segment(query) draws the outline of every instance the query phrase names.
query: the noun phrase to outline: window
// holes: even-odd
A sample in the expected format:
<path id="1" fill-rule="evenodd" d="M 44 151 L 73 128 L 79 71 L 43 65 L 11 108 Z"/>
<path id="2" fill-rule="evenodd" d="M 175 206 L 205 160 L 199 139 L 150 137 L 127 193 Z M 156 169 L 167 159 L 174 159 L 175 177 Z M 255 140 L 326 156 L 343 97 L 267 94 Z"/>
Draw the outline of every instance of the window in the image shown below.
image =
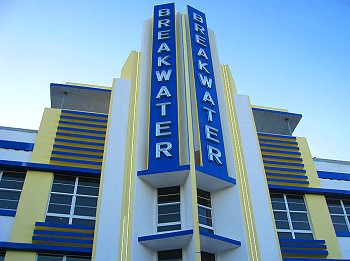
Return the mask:
<path id="1" fill-rule="evenodd" d="M 158 205 L 158 221 L 157 232 L 169 231 L 174 230 L 180 230 L 181 228 L 180 202 L 180 189 L 179 185 L 174 187 L 158 188 L 157 207 Z"/>
<path id="2" fill-rule="evenodd" d="M 71 256 L 53 255 L 49 255 L 39 254 L 37 257 L 37 261 L 89 261 L 92 259 L 89 257 L 83 257 Z"/>
<path id="3" fill-rule="evenodd" d="M 306 207 L 304 201 L 303 196 L 299 195 L 272 194 L 271 194 L 271 198 L 273 211 L 278 235 L 280 239 L 313 239 L 313 235 L 311 229 L 309 221 Z"/>
<path id="4" fill-rule="evenodd" d="M 84 177 L 75 177 L 56 175 L 55 174 L 52 186 L 46 218 L 46 222 L 66 224 L 76 224 L 90 226 L 94 226 L 96 214 L 97 201 L 99 188 L 99 179 Z"/>
<path id="5" fill-rule="evenodd" d="M 0 261 L 4 261 L 5 255 L 5 253 L 1 252 L 0 253 Z"/>
<path id="6" fill-rule="evenodd" d="M 16 210 L 17 208 L 20 196 L 23 186 L 25 177 L 25 173 L 21 172 L 3 171 L 0 170 L 0 209 L 11 210 Z"/>
<path id="7" fill-rule="evenodd" d="M 182 259 L 182 251 L 181 249 L 177 249 L 175 250 L 159 251 L 158 254 L 158 261 L 181 261 Z"/>
<path id="8" fill-rule="evenodd" d="M 328 208 L 330 213 L 334 228 L 336 232 L 350 232 L 350 200 L 330 199 L 326 199 L 327 201 Z"/>
<path id="9" fill-rule="evenodd" d="M 209 192 L 199 189 L 197 189 L 197 193 L 198 211 L 199 222 L 200 230 L 205 231 L 210 233 L 214 233 L 213 227 L 212 214 L 211 196 Z"/>
<path id="10" fill-rule="evenodd" d="M 201 261 L 215 261 L 215 254 L 210 253 L 202 251 L 201 254 Z"/>

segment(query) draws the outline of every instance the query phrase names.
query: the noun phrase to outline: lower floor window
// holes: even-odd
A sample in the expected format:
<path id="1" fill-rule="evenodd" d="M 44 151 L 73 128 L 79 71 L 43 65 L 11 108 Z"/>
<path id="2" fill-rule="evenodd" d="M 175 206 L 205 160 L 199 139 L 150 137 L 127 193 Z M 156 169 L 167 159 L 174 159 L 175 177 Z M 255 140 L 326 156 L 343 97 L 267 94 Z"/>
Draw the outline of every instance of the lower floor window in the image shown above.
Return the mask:
<path id="1" fill-rule="evenodd" d="M 158 261 L 181 261 L 182 259 L 182 249 L 175 249 L 177 250 L 173 250 L 159 251 L 158 254 Z"/>
<path id="2" fill-rule="evenodd" d="M 201 261 L 215 261 L 215 254 L 210 253 L 202 251 L 201 254 Z"/>
<path id="3" fill-rule="evenodd" d="M 350 232 L 350 200 L 332 199 L 327 198 L 327 203 L 328 207 L 331 217 L 334 228 L 336 232 Z"/>
<path id="4" fill-rule="evenodd" d="M 5 253 L 0 252 L 0 261 L 4 261 L 5 255 Z"/>
<path id="5" fill-rule="evenodd" d="M 205 191 L 200 189 L 197 189 L 197 194 L 198 210 L 199 226 L 201 231 L 209 232 L 210 233 L 214 233 L 212 215 L 212 209 L 211 196 L 210 192 Z"/>
<path id="6" fill-rule="evenodd" d="M 180 194 L 180 186 L 173 186 L 175 187 L 170 187 L 158 188 L 157 193 L 157 209 L 158 213 L 157 218 L 158 216 L 157 232 L 162 232 L 166 231 L 179 230 L 181 229 L 181 216 L 180 209 L 181 205 Z"/>
<path id="7" fill-rule="evenodd" d="M 280 239 L 313 239 L 313 235 L 309 221 L 308 215 L 304 199 L 302 195 L 271 194 L 271 199 L 274 217 L 276 225 L 278 235 Z"/>
<path id="8" fill-rule="evenodd" d="M 92 259 L 89 257 L 82 257 L 74 256 L 56 255 L 49 255 L 39 254 L 37 257 L 37 261 L 89 261 Z"/>

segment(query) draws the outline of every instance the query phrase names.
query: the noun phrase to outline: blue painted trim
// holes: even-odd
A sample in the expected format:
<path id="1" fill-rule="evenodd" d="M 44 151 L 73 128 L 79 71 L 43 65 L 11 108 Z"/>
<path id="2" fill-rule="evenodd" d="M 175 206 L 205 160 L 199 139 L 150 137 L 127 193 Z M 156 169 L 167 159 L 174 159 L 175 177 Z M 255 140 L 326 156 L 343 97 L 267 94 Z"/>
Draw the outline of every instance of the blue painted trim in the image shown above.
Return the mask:
<path id="1" fill-rule="evenodd" d="M 269 133 L 257 132 L 258 136 L 274 137 L 278 138 L 282 138 L 296 140 L 296 137 L 288 135 L 284 135 L 274 134 Z"/>
<path id="2" fill-rule="evenodd" d="M 94 87 L 89 87 L 73 85 L 62 84 L 52 83 L 51 82 L 50 87 L 63 87 L 67 88 L 78 89 L 94 91 L 107 92 L 111 92 L 111 90 L 106 89 L 102 89 Z"/>
<path id="3" fill-rule="evenodd" d="M 56 136 L 61 135 L 59 136 L 64 136 L 71 137 L 80 138 L 96 140 L 100 140 L 104 141 L 105 139 L 105 137 L 89 135 L 76 134 L 72 133 L 66 133 L 58 131 L 57 133 L 56 131 Z"/>
<path id="4" fill-rule="evenodd" d="M 304 164 L 298 163 L 283 162 L 275 161 L 267 160 L 263 160 L 263 163 L 267 164 L 282 165 L 291 166 L 300 167 L 304 167 Z"/>
<path id="5" fill-rule="evenodd" d="M 49 164 L 45 164 L 26 162 L 10 161 L 4 160 L 0 160 L 0 167 L 6 170 L 19 170 L 24 171 L 31 170 L 35 170 L 47 172 L 52 172 L 58 174 L 68 174 L 80 176 L 99 177 L 101 173 L 101 169 L 83 168 L 67 166 L 62 166 Z"/>
<path id="6" fill-rule="evenodd" d="M 262 142 L 280 143 L 285 144 L 298 145 L 298 143 L 294 141 L 289 141 L 279 140 L 271 139 L 259 138 L 259 141 Z"/>
<path id="7" fill-rule="evenodd" d="M 225 175 L 222 175 L 216 174 L 216 176 L 214 176 L 211 174 L 207 173 L 206 168 L 202 166 L 196 165 L 195 168 L 196 170 L 201 172 L 202 173 L 217 179 L 225 181 L 232 184 L 232 185 L 236 185 L 236 179 Z"/>
<path id="8" fill-rule="evenodd" d="M 94 122 L 107 123 L 107 120 L 105 119 L 88 118 L 87 118 L 75 116 L 62 115 L 61 114 L 60 119 L 69 119 L 74 120 Z"/>
<path id="9" fill-rule="evenodd" d="M 346 173 L 331 172 L 323 171 L 317 171 L 318 176 L 319 178 L 328 179 L 341 180 L 350 181 L 350 174 Z"/>
<path id="10" fill-rule="evenodd" d="M 321 258 L 283 258 L 283 261 L 350 261 L 350 259 L 337 259 Z"/>
<path id="11" fill-rule="evenodd" d="M 102 162 L 99 162 L 84 160 L 71 159 L 55 157 L 51 157 L 50 160 L 54 161 L 65 162 L 81 164 L 85 164 L 98 166 L 102 166 Z"/>
<path id="12" fill-rule="evenodd" d="M 72 110 L 62 109 L 62 112 L 63 114 L 66 113 L 80 115 L 92 116 L 104 118 L 108 118 L 108 114 L 100 113 L 86 112 L 82 111 L 78 111 Z"/>
<path id="13" fill-rule="evenodd" d="M 98 155 L 86 154 L 80 153 L 76 153 L 60 151 L 52 151 L 52 155 L 62 155 L 66 156 L 81 157 L 87 158 L 102 159 L 103 157 L 104 156 Z"/>
<path id="14" fill-rule="evenodd" d="M 310 250 L 292 249 L 281 249 L 281 253 L 284 254 L 302 255 L 317 255 L 324 256 L 328 255 L 328 251 L 326 250 Z"/>
<path id="15" fill-rule="evenodd" d="M 286 160 L 297 161 L 301 162 L 303 161 L 302 158 L 287 157 L 283 156 L 267 155 L 263 155 L 263 158 L 275 159 Z"/>
<path id="16" fill-rule="evenodd" d="M 294 244 L 298 243 L 303 244 L 315 244 L 322 245 L 326 244 L 326 241 L 324 240 L 305 239 L 279 239 L 279 242 L 282 243 L 290 243 Z"/>
<path id="17" fill-rule="evenodd" d="M 302 117 L 302 114 L 293 113 L 281 111 L 272 110 L 259 108 L 252 108 L 253 111 L 259 111 L 273 113 L 292 116 Z"/>
<path id="18" fill-rule="evenodd" d="M 63 130 L 70 131 L 83 132 L 97 134 L 101 134 L 105 135 L 106 133 L 106 131 L 100 131 L 88 129 L 75 128 L 69 127 L 58 126 L 57 130 Z"/>
<path id="19" fill-rule="evenodd" d="M 36 222 L 35 225 L 37 227 L 45 227 L 62 228 L 78 229 L 83 230 L 90 230 L 94 231 L 94 227 L 92 226 L 87 226 L 72 224 L 60 224 L 56 223 L 42 222 Z"/>
<path id="20" fill-rule="evenodd" d="M 315 194 L 324 195 L 335 198 L 342 198 L 345 196 L 350 196 L 350 190 L 346 190 L 326 189 L 320 188 L 300 187 L 289 186 L 273 185 L 268 185 L 268 189 L 269 188 L 271 192 L 294 193 L 303 194 Z"/>
<path id="21" fill-rule="evenodd" d="M 291 180 L 280 179 L 272 178 L 267 178 L 267 181 L 270 182 L 275 182 L 288 183 L 303 184 L 307 185 L 310 183 L 307 181 Z"/>
<path id="22" fill-rule="evenodd" d="M 327 246 L 325 245 L 321 245 L 305 244 L 294 244 L 286 243 L 282 243 L 280 244 L 281 248 L 288 249 L 294 249 L 298 248 L 305 249 L 323 249 L 327 250 Z"/>
<path id="23" fill-rule="evenodd" d="M 289 178 L 287 177 L 291 178 L 304 179 L 308 179 L 308 177 L 304 175 L 288 174 L 274 173 L 270 172 L 266 172 L 266 176 L 273 176 L 282 177 Z"/>
<path id="24" fill-rule="evenodd" d="M 299 151 L 299 147 L 295 146 L 286 146 L 278 145 L 270 144 L 260 143 L 260 147 L 268 147 L 275 148 L 288 149 L 292 150 Z"/>
<path id="25" fill-rule="evenodd" d="M 184 230 L 173 232 L 158 234 L 151 235 L 147 236 L 142 236 L 138 237 L 138 242 L 148 241 L 153 240 L 163 239 L 173 237 L 177 237 L 186 235 L 190 235 L 193 234 L 193 229 L 188 229 L 190 230 Z"/>
<path id="26" fill-rule="evenodd" d="M 4 140 L 0 140 L 0 148 L 8 149 L 21 150 L 28 151 L 32 151 L 34 147 L 34 143 L 22 142 L 14 141 Z"/>
<path id="27" fill-rule="evenodd" d="M 103 147 L 104 145 L 104 141 L 103 143 L 93 142 L 89 142 L 76 140 L 72 140 L 59 138 L 55 138 L 55 142 L 60 142 L 76 144 L 86 145 L 97 146 Z"/>
<path id="28" fill-rule="evenodd" d="M 92 148 L 87 148 L 71 146 L 64 145 L 54 144 L 53 149 L 65 149 L 81 151 L 86 151 L 99 153 L 103 153 L 104 151 L 104 150 Z"/>
<path id="29" fill-rule="evenodd" d="M 106 125 L 98 125 L 94 124 L 82 123 L 67 121 L 63 120 L 60 120 L 59 123 L 60 124 L 74 125 L 79 126 L 86 127 L 90 127 L 102 129 L 106 129 Z"/>
<path id="30" fill-rule="evenodd" d="M 200 235 L 201 235 L 217 240 L 221 241 L 237 246 L 241 246 L 241 242 L 236 240 L 221 236 L 207 232 L 203 231 L 200 230 Z"/>
<path id="31" fill-rule="evenodd" d="M 65 246 L 56 246 L 52 245 L 36 244 L 23 243 L 5 242 L 1 242 L 0 240 L 0 250 L 12 250 L 29 251 L 41 253 L 51 253 L 70 254 L 74 254 L 85 255 L 90 256 L 92 253 L 92 248 L 77 247 Z"/>
<path id="32" fill-rule="evenodd" d="M 292 172 L 301 173 L 306 173 L 306 171 L 304 170 L 297 169 L 285 168 L 269 167 L 265 167 L 265 170 L 280 171 Z"/>
<path id="33" fill-rule="evenodd" d="M 285 154 L 296 155 L 300 156 L 302 154 L 299 152 L 285 151 L 279 150 L 265 149 L 261 149 L 262 152 L 269 152 L 274 153 Z"/>
<path id="34" fill-rule="evenodd" d="M 75 244 L 79 244 L 84 245 L 84 244 L 88 245 L 93 244 L 93 240 L 76 239 L 68 238 L 60 238 L 37 236 L 33 236 L 32 239 L 32 241 L 39 241 L 56 243 L 60 243 Z"/>
<path id="35" fill-rule="evenodd" d="M 15 217 L 16 213 L 16 210 L 2 209 L 0 209 L 0 216 L 6 216 Z"/>
<path id="36" fill-rule="evenodd" d="M 339 237 L 350 237 L 350 232 L 336 232 L 336 236 Z"/>
<path id="37" fill-rule="evenodd" d="M 174 172 L 179 171 L 188 170 L 190 169 L 190 165 L 185 165 L 181 166 L 177 166 L 176 168 L 171 169 L 167 169 L 166 173 L 170 172 Z M 137 172 L 137 176 L 149 175 L 162 173 L 164 172 L 160 172 L 163 170 L 159 170 L 159 173 L 155 173 L 155 171 L 153 170 L 142 170 Z"/>
<path id="38" fill-rule="evenodd" d="M 75 237 L 80 237 L 89 238 L 93 239 L 94 235 L 93 233 L 89 233 L 73 232 L 59 231 L 43 230 L 39 229 L 35 229 L 33 233 L 33 235 L 38 236 L 46 235 L 46 236 L 50 235 L 55 236 Z"/>

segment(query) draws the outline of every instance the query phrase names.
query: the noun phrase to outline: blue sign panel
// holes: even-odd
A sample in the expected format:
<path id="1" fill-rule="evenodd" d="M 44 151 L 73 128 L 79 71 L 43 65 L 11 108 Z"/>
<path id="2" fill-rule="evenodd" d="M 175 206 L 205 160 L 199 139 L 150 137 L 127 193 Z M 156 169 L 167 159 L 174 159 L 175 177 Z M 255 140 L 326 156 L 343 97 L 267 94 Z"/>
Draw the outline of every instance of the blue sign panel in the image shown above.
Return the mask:
<path id="1" fill-rule="evenodd" d="M 228 176 L 226 162 L 225 152 L 223 140 L 221 123 L 214 74 L 207 26 L 205 14 L 189 6 L 188 7 L 188 14 L 191 50 L 193 65 L 193 70 L 198 116 L 198 125 L 201 149 L 201 170 L 207 174 L 221 178 L 225 178 Z"/>
<path id="2" fill-rule="evenodd" d="M 176 169 L 179 165 L 179 150 L 178 127 L 178 114 L 177 91 L 176 58 L 175 16 L 175 3 L 160 5 L 154 7 L 153 26 L 153 42 L 152 53 L 151 86 L 150 109 L 149 157 L 148 160 L 148 171 L 165 172 Z"/>

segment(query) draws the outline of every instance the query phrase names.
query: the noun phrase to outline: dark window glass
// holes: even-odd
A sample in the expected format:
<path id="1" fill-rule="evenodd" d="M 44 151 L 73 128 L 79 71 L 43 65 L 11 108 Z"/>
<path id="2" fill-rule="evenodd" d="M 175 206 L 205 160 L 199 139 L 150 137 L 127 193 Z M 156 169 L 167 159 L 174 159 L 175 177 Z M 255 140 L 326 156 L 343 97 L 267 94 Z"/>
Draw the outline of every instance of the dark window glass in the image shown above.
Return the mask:
<path id="1" fill-rule="evenodd" d="M 159 251 L 158 254 L 158 261 L 181 261 L 182 259 L 182 251 L 181 249 L 177 249 L 175 250 Z"/>
<path id="2" fill-rule="evenodd" d="M 210 253 L 202 251 L 201 254 L 201 260 L 204 261 L 215 261 L 215 254 Z"/>
<path id="3" fill-rule="evenodd" d="M 159 226 L 157 228 L 157 232 L 162 232 L 175 230 L 179 230 L 181 229 L 181 225 L 179 224 L 175 225 L 173 225 Z"/>

